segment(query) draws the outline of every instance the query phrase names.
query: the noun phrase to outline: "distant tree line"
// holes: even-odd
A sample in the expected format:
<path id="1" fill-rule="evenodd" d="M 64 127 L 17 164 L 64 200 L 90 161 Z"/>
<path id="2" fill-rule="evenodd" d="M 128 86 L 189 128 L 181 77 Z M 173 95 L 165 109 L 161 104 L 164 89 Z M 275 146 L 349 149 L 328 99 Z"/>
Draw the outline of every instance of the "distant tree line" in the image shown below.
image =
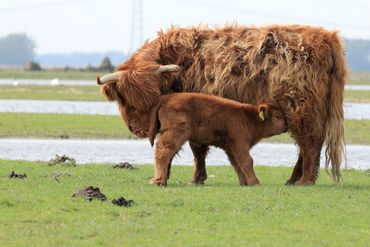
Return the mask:
<path id="1" fill-rule="evenodd" d="M 121 52 L 93 53 L 52 54 L 35 55 L 35 50 L 36 44 L 34 40 L 26 34 L 21 33 L 19 34 L 11 34 L 4 37 L 0 37 L 0 65 L 12 65 L 25 66 L 30 69 L 31 68 L 39 69 L 36 64 L 31 64 L 37 62 L 38 64 L 59 67 L 63 66 L 68 69 L 74 67 L 87 68 L 85 69 L 94 71 L 101 70 L 113 70 L 114 66 L 124 61 L 128 56 Z M 348 65 L 351 70 L 364 71 L 370 71 L 370 40 L 345 39 L 346 54 Z"/>

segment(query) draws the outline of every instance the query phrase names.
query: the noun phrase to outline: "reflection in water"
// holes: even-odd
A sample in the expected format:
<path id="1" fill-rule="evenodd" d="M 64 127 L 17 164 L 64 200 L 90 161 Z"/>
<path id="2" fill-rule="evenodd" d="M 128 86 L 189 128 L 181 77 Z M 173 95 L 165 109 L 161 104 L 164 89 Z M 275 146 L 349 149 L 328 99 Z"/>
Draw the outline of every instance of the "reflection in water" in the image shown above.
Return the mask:
<path id="1" fill-rule="evenodd" d="M 126 161 L 136 164 L 153 164 L 153 150 L 147 140 L 56 140 L 14 139 L 0 139 L 0 159 L 25 160 L 41 160 L 46 161 L 51 159 L 57 154 L 64 154 L 70 156 L 76 159 L 78 163 L 114 163 Z M 295 162 L 297 158 L 297 147 L 291 144 L 272 144 L 260 143 L 252 149 L 252 155 L 254 159 L 254 164 L 260 164 L 272 166 L 292 166 Z M 348 168 L 363 169 L 370 169 L 370 146 L 352 145 L 347 145 Z M 227 157 L 221 149 L 212 148 L 207 158 L 207 163 L 211 165 L 221 165 L 230 164 Z M 193 157 L 190 149 L 186 143 L 181 151 L 172 163 L 176 164 L 192 165 L 193 161 Z M 322 152 L 321 157 L 322 167 L 324 154 Z"/>

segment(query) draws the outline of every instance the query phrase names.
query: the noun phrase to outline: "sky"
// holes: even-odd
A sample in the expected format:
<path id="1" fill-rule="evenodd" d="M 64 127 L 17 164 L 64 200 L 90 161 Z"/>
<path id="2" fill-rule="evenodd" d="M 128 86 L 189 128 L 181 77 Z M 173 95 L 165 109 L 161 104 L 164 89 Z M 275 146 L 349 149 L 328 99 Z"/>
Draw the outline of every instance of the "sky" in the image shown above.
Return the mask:
<path id="1" fill-rule="evenodd" d="M 341 35 L 346 38 L 366 39 L 370 40 L 370 1 L 364 0 L 316 0 L 311 1 L 285 0 L 194 0 L 142 0 L 142 11 L 143 39 L 154 39 L 159 30 L 165 30 L 172 25 L 184 27 L 202 24 L 208 24 L 212 26 L 221 26 L 235 22 L 241 25 L 250 25 L 261 26 L 271 24 L 305 24 L 324 27 L 330 30 L 339 30 Z M 132 36 L 133 2 L 136 1 L 136 7 L 140 0 L 0 0 L 0 38 L 12 33 L 25 33 L 33 38 L 37 46 L 36 50 L 37 54 L 52 53 L 93 52 L 119 51 L 128 52 Z M 139 38 L 138 31 L 139 21 L 135 21 L 133 47 L 137 47 L 144 41 Z"/>

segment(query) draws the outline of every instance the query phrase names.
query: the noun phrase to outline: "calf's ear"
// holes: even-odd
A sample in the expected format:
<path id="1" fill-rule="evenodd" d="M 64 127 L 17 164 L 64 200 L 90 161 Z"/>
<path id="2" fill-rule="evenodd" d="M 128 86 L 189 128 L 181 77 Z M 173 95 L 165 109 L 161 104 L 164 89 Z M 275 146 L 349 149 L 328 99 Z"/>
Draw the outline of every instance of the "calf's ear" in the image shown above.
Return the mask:
<path id="1" fill-rule="evenodd" d="M 268 117 L 268 106 L 264 104 L 260 105 L 259 104 L 258 110 L 258 114 L 259 118 L 262 122 L 266 120 L 265 119 L 269 118 Z"/>

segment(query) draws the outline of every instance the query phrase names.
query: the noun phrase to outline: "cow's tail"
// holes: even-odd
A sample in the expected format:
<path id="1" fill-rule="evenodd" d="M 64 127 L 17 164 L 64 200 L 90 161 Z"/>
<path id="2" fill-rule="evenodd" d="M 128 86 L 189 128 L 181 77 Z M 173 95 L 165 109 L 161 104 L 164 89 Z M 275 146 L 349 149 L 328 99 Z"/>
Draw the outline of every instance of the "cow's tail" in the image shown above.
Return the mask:
<path id="1" fill-rule="evenodd" d="M 328 111 L 328 119 L 326 129 L 326 142 L 327 146 L 325 152 L 326 160 L 325 165 L 327 169 L 330 162 L 332 165 L 332 169 L 331 171 L 334 181 L 339 182 L 341 177 L 340 165 L 343 157 L 346 157 L 345 151 L 344 132 L 343 98 L 345 81 L 347 73 L 344 51 L 344 47 L 338 35 L 335 33 L 333 38 L 337 41 L 331 44 L 333 65 L 329 81 L 329 89 L 327 109 Z"/>
<path id="2" fill-rule="evenodd" d="M 153 147 L 156 134 L 158 133 L 160 128 L 160 124 L 158 116 L 158 111 L 160 107 L 160 105 L 158 104 L 151 109 L 150 114 L 150 123 L 148 135 L 151 146 Z"/>

